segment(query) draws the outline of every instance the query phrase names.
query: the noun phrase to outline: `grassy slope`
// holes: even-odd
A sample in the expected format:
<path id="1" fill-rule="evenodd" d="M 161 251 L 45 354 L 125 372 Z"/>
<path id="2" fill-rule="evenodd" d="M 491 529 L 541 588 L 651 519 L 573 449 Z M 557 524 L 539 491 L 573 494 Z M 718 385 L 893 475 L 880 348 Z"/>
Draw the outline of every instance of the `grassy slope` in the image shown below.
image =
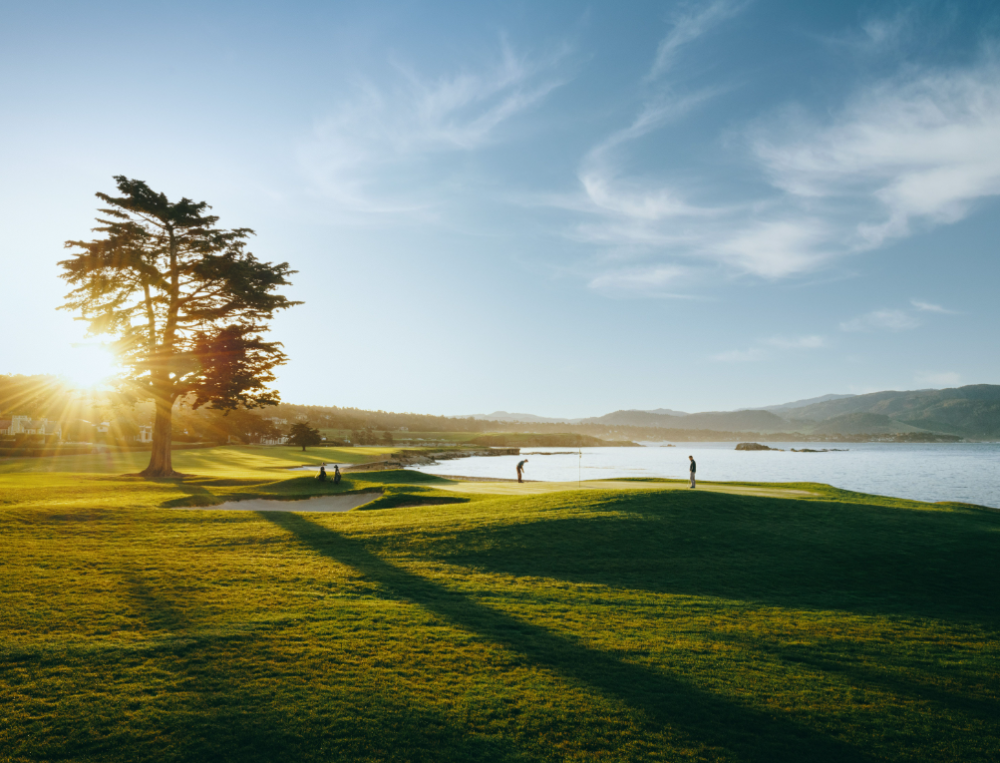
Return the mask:
<path id="1" fill-rule="evenodd" d="M 301 453 L 231 448 L 178 454 L 178 467 L 204 475 L 179 485 L 115 476 L 124 464 L 89 464 L 96 473 L 17 470 L 8 463 L 0 477 L 0 649 L 0 760 L 472 760 L 987 761 L 1000 749 L 999 601 L 994 564 L 1000 550 L 1000 516 L 994 512 L 870 497 L 813 485 L 774 487 L 767 496 L 671 490 L 669 481 L 612 489 L 488 495 L 435 478 L 403 472 L 351 475 L 338 490 L 386 489 L 372 510 L 333 515 L 170 511 L 169 506 L 221 500 L 234 494 L 294 497 L 334 490 L 282 467 L 307 461 Z M 377 509 L 445 497 L 463 504 Z"/>

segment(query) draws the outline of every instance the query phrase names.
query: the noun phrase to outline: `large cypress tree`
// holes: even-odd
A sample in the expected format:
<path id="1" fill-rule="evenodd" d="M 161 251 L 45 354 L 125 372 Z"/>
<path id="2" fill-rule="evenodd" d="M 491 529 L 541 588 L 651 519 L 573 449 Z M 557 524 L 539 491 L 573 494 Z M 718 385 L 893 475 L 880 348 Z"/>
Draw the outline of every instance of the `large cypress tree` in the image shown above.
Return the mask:
<path id="1" fill-rule="evenodd" d="M 142 181 L 115 176 L 120 196 L 96 193 L 104 203 L 92 241 L 66 241 L 66 248 L 77 250 L 71 258 L 60 262 L 63 277 L 73 288 L 61 309 L 79 311 L 91 335 L 110 335 L 125 372 L 123 384 L 139 396 L 156 403 L 150 464 L 141 474 L 148 477 L 175 477 L 171 459 L 172 410 L 178 398 L 189 395 L 196 407 L 202 405 L 228 410 L 277 404 L 279 395 L 265 386 L 274 379 L 273 369 L 287 360 L 278 342 L 265 342 L 262 336 L 275 312 L 297 304 L 276 292 L 293 272 L 288 265 L 261 262 L 245 247 L 253 231 L 245 227 L 229 230 L 217 228 L 218 217 L 207 214 L 208 204 L 183 198 L 173 203 Z"/>

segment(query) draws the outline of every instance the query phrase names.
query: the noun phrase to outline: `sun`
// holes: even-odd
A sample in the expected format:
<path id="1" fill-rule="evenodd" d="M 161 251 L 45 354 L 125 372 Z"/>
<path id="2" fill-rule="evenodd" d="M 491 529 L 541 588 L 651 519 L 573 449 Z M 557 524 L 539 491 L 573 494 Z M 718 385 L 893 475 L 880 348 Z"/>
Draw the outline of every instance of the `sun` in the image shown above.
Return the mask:
<path id="1" fill-rule="evenodd" d="M 118 372 L 116 357 L 103 346 L 92 344 L 74 344 L 69 355 L 69 363 L 64 374 L 74 387 L 80 389 L 92 389 L 103 385 Z"/>

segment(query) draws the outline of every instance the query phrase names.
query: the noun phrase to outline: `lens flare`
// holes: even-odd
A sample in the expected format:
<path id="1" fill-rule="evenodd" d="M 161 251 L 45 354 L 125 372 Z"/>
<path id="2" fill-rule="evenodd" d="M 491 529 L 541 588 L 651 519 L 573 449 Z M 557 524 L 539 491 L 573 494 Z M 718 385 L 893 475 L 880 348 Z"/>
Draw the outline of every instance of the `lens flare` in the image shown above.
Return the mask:
<path id="1" fill-rule="evenodd" d="M 81 389 L 95 388 L 108 382 L 116 373 L 116 360 L 113 354 L 105 348 L 99 345 L 80 344 L 74 345 L 70 354 L 71 363 L 64 374 L 75 387 Z"/>

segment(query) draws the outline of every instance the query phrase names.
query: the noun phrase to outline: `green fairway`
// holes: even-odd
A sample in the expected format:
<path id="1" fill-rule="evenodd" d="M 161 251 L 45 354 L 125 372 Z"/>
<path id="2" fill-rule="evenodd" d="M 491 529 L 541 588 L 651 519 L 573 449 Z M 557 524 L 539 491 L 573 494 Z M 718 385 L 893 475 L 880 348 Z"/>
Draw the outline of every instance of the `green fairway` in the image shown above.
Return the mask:
<path id="1" fill-rule="evenodd" d="M 0 711 L 0 761 L 673 761 L 994 761 L 1000 748 L 1000 594 L 995 567 L 1000 554 L 1000 513 L 972 507 L 935 505 L 856 494 L 819 485 L 687 484 L 675 481 L 577 483 L 462 483 L 406 471 L 349 474 L 337 489 L 287 466 L 379 458 L 384 449 L 245 448 L 177 451 L 174 461 L 191 479 L 152 482 L 121 475 L 141 469 L 144 454 L 13 460 L 0 463 Z M 341 514 L 211 511 L 213 503 L 251 497 L 288 499 L 375 490 L 384 494 L 365 507 Z"/>
<path id="2" fill-rule="evenodd" d="M 686 480 L 653 479 L 644 481 L 616 480 L 602 480 L 579 482 L 535 482 L 497 481 L 493 482 L 463 481 L 461 477 L 456 477 L 454 483 L 438 485 L 439 489 L 455 492 L 483 495 L 536 495 L 582 489 L 591 490 L 665 490 L 688 489 L 690 483 Z M 701 482 L 697 489 L 704 492 L 781 497 L 817 497 L 828 493 L 826 486 L 810 485 L 778 486 L 753 483 L 723 483 Z"/>

